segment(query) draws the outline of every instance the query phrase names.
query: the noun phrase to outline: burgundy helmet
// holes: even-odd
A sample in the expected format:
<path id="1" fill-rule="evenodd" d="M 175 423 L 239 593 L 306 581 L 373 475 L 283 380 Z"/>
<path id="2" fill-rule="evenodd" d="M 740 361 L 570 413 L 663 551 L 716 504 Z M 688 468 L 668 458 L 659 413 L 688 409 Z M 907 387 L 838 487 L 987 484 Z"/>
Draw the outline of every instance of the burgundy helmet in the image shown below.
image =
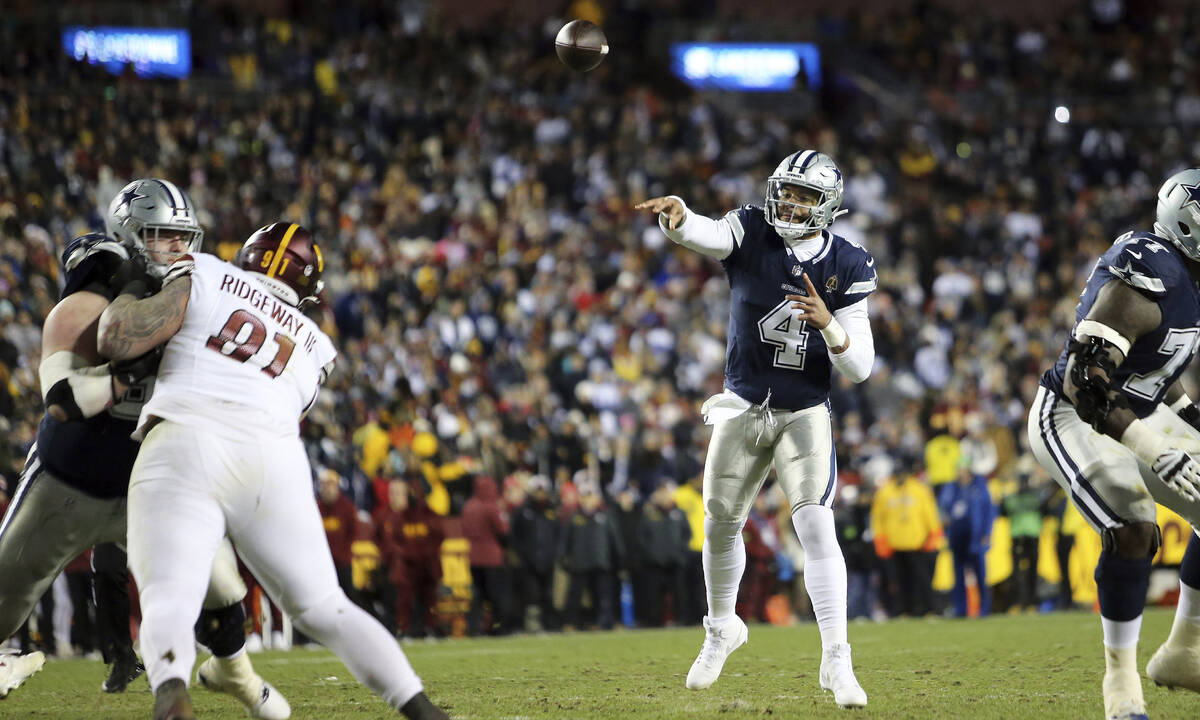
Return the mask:
<path id="1" fill-rule="evenodd" d="M 244 270 L 259 274 L 262 280 L 277 297 L 297 307 L 307 302 L 316 302 L 323 285 L 321 278 L 324 268 L 323 255 L 311 233 L 297 223 L 277 222 L 259 229 L 249 237 L 239 252 L 236 264 Z"/>

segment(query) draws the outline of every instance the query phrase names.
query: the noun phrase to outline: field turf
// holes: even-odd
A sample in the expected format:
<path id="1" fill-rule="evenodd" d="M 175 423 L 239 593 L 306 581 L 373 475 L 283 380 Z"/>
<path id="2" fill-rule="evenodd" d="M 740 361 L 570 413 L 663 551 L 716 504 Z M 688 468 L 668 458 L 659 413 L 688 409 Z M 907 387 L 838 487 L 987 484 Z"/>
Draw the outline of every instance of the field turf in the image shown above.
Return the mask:
<path id="1" fill-rule="evenodd" d="M 996 617 L 966 621 L 935 619 L 853 624 L 850 630 L 857 675 L 871 698 L 868 708 L 857 711 L 839 710 L 818 685 L 819 639 L 814 624 L 785 628 L 751 625 L 749 643 L 730 657 L 721 680 L 708 691 L 686 691 L 683 680 L 703 638 L 699 628 L 523 636 L 510 638 L 406 643 L 403 647 L 424 679 L 430 696 L 457 718 L 778 718 L 1102 718 L 1100 687 L 1103 669 L 1098 616 L 1088 613 Z M 106 695 L 98 689 L 106 671 L 101 663 L 82 660 L 53 661 L 0 704 L 0 718 L 119 720 L 150 717 L 152 702 L 145 679 L 140 679 L 123 695 Z M 396 717 L 325 650 L 298 649 L 254 655 L 255 666 L 289 698 L 297 720 L 363 720 Z M 1143 679 L 1151 719 L 1200 718 L 1200 694 L 1159 688 Z M 230 698 L 197 688 L 192 693 L 201 720 L 245 718 L 242 707 Z M 1139 654 L 1141 668 L 1168 632 L 1172 613 L 1155 609 L 1146 614 Z"/>

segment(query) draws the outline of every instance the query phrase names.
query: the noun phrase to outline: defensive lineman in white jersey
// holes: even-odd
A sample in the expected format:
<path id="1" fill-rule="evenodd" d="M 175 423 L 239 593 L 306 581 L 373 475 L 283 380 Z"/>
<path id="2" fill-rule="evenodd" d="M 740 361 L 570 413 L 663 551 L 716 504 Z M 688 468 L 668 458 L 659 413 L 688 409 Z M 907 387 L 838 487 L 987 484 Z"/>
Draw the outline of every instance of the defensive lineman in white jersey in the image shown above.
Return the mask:
<path id="1" fill-rule="evenodd" d="M 143 410 L 135 435 L 144 439 L 129 485 L 129 560 L 139 587 L 143 618 L 141 644 L 155 700 L 155 720 L 186 720 L 194 717 L 186 687 L 195 656 L 190 630 L 198 613 L 213 555 L 227 532 L 250 569 L 301 630 L 336 652 L 358 679 L 409 718 L 446 718 L 424 695 L 421 682 L 391 635 L 364 611 L 351 603 L 340 589 L 311 486 L 311 471 L 299 433 L 299 420 L 314 400 L 337 354 L 330 340 L 300 309 L 320 292 L 323 257 L 311 234 L 297 224 L 277 223 L 260 229 L 244 244 L 236 266 L 205 254 L 183 255 L 169 270 L 161 292 L 143 300 L 136 287 L 118 297 L 102 315 L 99 328 L 100 353 L 114 359 L 134 357 L 166 341 L 155 393 Z"/>

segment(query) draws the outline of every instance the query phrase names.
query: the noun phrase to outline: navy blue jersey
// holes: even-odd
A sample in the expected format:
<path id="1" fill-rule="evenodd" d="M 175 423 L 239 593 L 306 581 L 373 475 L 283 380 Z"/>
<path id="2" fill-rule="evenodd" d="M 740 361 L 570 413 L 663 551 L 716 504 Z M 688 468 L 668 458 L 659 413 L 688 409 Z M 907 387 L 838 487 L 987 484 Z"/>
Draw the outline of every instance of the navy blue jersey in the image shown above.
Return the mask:
<path id="1" fill-rule="evenodd" d="M 1131 232 L 1121 236 L 1105 254 L 1101 256 L 1088 279 L 1076 310 L 1076 325 L 1089 313 L 1102 287 L 1114 279 L 1124 282 L 1157 303 L 1163 319 L 1155 330 L 1140 337 L 1132 344 L 1128 355 L 1115 374 L 1112 384 L 1123 392 L 1133 412 L 1141 419 L 1150 415 L 1162 400 L 1168 388 L 1177 380 L 1196 352 L 1200 333 L 1200 293 L 1188 270 L 1187 261 L 1168 240 L 1149 232 Z M 1043 375 L 1042 384 L 1062 397 L 1068 352 L 1065 346 L 1054 367 Z"/>
<path id="2" fill-rule="evenodd" d="M 123 497 L 127 492 L 129 476 L 140 445 L 129 437 L 134 430 L 143 403 L 148 397 L 153 380 L 149 378 L 132 387 L 121 400 L 106 411 L 87 419 L 60 422 L 45 414 L 39 426 L 37 440 L 37 453 L 45 468 L 62 481 L 93 496 L 103 498 Z M 74 239 L 66 246 L 62 258 L 65 275 L 65 283 L 60 299 L 82 290 L 98 289 L 116 264 L 123 261 L 106 243 L 117 244 L 101 235 L 93 234 Z"/>
<path id="3" fill-rule="evenodd" d="M 806 409 L 826 401 L 830 388 L 832 368 L 822 334 L 797 317 L 786 294 L 805 294 L 801 273 L 806 273 L 831 312 L 865 299 L 878 285 L 873 260 L 865 249 L 827 231 L 821 232 L 822 248 L 811 259 L 800 262 L 766 219 L 762 209 L 748 204 L 725 215 L 739 239 L 730 255 L 722 261 L 731 287 L 725 386 L 755 405 L 764 401 L 770 391 L 770 407 L 788 410 Z"/>

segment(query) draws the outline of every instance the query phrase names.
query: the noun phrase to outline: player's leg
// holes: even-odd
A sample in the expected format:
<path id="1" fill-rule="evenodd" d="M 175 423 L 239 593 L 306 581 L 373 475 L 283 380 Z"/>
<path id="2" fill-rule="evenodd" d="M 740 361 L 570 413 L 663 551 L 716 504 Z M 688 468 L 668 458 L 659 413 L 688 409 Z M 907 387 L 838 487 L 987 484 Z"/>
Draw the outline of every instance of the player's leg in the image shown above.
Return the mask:
<path id="1" fill-rule="evenodd" d="M 9 507 L 0 521 L 0 612 L 0 640 L 7 640 L 21 627 L 36 604 L 49 589 L 52 582 L 68 563 L 96 541 L 98 529 L 121 501 L 93 498 L 60 481 L 44 468 L 34 450 L 30 455 Z M 4 656 L 0 661 L 0 697 L 4 697 L 44 665 L 44 656 L 40 651 L 20 656 Z"/>
<path id="2" fill-rule="evenodd" d="M 991 592 L 986 580 L 986 551 L 972 552 L 970 558 L 971 565 L 979 593 L 980 599 L 980 609 L 979 613 L 980 617 L 985 617 L 991 614 Z"/>
<path id="3" fill-rule="evenodd" d="M 963 618 L 967 616 L 966 568 L 969 555 L 968 550 L 952 551 L 955 583 L 951 591 L 951 597 L 954 608 L 955 617 Z"/>
<path id="4" fill-rule="evenodd" d="M 1028 419 L 1029 440 L 1036 459 L 1062 486 L 1081 513 L 1103 538 L 1103 548 L 1095 571 L 1105 647 L 1106 671 L 1103 684 L 1106 718 L 1134 718 L 1145 714 L 1145 704 L 1136 663 L 1136 651 L 1148 586 L 1152 558 L 1159 542 L 1155 504 L 1148 491 L 1139 462 L 1130 450 L 1082 422 L 1071 406 L 1040 387 Z"/>
<path id="5" fill-rule="evenodd" d="M 230 445 L 226 451 L 243 459 L 247 467 L 242 484 L 222 489 L 221 500 L 231 536 L 247 566 L 262 582 L 265 589 L 304 633 L 332 650 L 363 683 L 395 709 L 412 718 L 446 718 L 445 714 L 430 704 L 424 694 L 422 684 L 394 638 L 370 614 L 350 601 L 340 587 L 310 482 L 311 473 L 304 450 L 297 438 L 266 443 Z"/>
<path id="6" fill-rule="evenodd" d="M 131 609 L 128 587 L 129 572 L 127 555 L 123 548 L 114 542 L 106 542 L 96 545 L 92 556 L 93 598 L 96 608 L 103 659 L 110 667 L 110 672 L 102 684 L 102 690 L 111 693 L 123 692 L 130 683 L 145 672 L 145 668 L 134 651 L 130 628 L 130 615 Z M 125 534 L 125 522 L 120 523 L 120 534 Z"/>
<path id="7" fill-rule="evenodd" d="M 847 636 L 847 574 L 845 562 L 837 537 L 832 508 L 836 483 L 836 457 L 834 452 L 831 421 L 828 406 L 819 406 L 788 414 L 783 418 L 774 451 L 776 475 L 790 504 L 794 528 L 805 552 L 804 582 L 812 603 L 823 645 L 820 679 L 821 686 L 834 692 L 836 702 L 843 707 L 865 706 L 868 698 L 854 676 Z"/>
<path id="8" fill-rule="evenodd" d="M 1200 693 L 1200 539 L 1193 531 L 1180 568 L 1180 595 L 1171 631 L 1167 639 L 1158 649 L 1147 665 L 1147 675 L 1158 684 L 1173 687 L 1183 687 Z M 1200 528 L 1200 503 L 1188 501 L 1163 484 L 1155 474 L 1142 472 L 1146 483 L 1156 501 L 1172 509 L 1186 519 L 1194 529 Z M 1200 434 L 1173 412 L 1163 409 L 1146 419 L 1152 428 L 1166 436 L 1185 439 L 1200 447 Z"/>
<path id="9" fill-rule="evenodd" d="M 223 538 L 217 548 L 204 605 L 194 629 L 196 639 L 214 653 L 197 669 L 197 679 L 207 688 L 230 694 L 242 702 L 251 716 L 268 720 L 284 720 L 290 716 L 290 706 L 282 694 L 255 672 L 245 647 L 245 613 L 242 601 L 246 594 L 246 587 L 238 570 L 236 557 L 228 538 Z"/>
<path id="10" fill-rule="evenodd" d="M 130 566 L 138 585 L 142 616 L 140 643 L 152 690 L 157 694 L 156 714 L 162 702 L 184 710 L 191 708 L 186 689 L 195 659 L 194 623 L 200 614 L 214 557 L 224 535 L 224 517 L 212 491 L 227 468 L 203 435 L 166 420 L 152 428 L 145 439 L 131 475 L 128 502 L 128 547 Z"/>
<path id="11" fill-rule="evenodd" d="M 688 674 L 686 686 L 692 689 L 706 689 L 718 678 L 726 658 L 746 641 L 748 633 L 744 623 L 735 615 L 736 596 L 746 564 L 746 555 L 742 535 L 742 528 L 769 469 L 771 460 L 770 446 L 774 436 L 764 413 L 756 408 L 714 424 L 705 462 L 702 493 L 705 511 L 705 538 L 703 546 L 703 564 L 709 612 L 703 621 L 706 637 L 700 653 Z"/>

